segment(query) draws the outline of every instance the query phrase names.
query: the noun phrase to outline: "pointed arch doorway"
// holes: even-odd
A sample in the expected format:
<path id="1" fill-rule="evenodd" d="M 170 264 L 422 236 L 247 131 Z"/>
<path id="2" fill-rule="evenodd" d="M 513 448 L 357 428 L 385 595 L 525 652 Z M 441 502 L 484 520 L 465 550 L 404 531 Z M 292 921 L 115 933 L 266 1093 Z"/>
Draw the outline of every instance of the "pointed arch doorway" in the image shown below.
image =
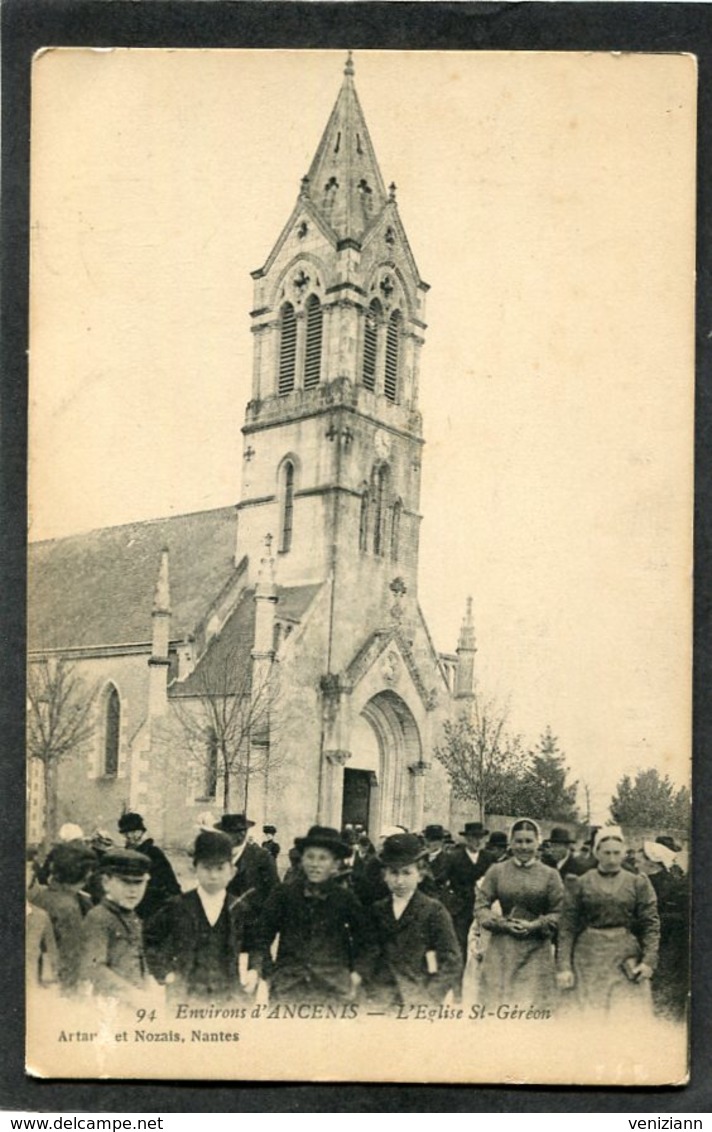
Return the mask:
<path id="1" fill-rule="evenodd" d="M 368 701 L 354 723 L 351 738 L 351 756 L 343 777 L 342 825 L 362 823 L 374 841 L 384 826 L 397 824 L 411 829 L 419 825 L 418 802 L 410 767 L 422 763 L 422 750 L 420 736 L 413 714 L 405 701 L 394 692 L 387 690 L 377 694 Z"/>

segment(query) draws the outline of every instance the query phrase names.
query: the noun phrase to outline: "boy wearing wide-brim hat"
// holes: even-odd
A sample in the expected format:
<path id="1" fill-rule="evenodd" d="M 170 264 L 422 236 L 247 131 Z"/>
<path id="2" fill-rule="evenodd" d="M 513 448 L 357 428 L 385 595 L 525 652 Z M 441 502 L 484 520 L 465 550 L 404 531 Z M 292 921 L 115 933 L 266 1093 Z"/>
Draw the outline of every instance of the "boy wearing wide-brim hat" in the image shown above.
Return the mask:
<path id="1" fill-rule="evenodd" d="M 389 897 L 374 904 L 372 911 L 378 946 L 378 956 L 368 992 L 370 998 L 387 1006 L 422 1003 L 440 1003 L 450 991 L 458 991 L 462 974 L 462 957 L 450 915 L 441 902 L 419 891 L 418 884 L 423 872 L 424 851 L 419 838 L 411 834 L 397 834 L 386 839 L 380 855 L 385 881 L 390 893 Z"/>
<path id="2" fill-rule="evenodd" d="M 365 912 L 353 892 L 338 882 L 339 866 L 350 850 L 336 829 L 314 825 L 305 837 L 296 840 L 303 875 L 290 884 L 274 889 L 266 901 L 257 930 L 257 946 L 253 964 L 270 982 L 270 1001 L 284 1003 L 337 1004 L 354 1000 L 363 979 L 371 972 L 375 951 L 373 934 Z M 279 943 L 274 965 L 270 960 L 270 948 L 279 933 Z"/>
<path id="3" fill-rule="evenodd" d="M 240 997 L 242 993 L 239 976 L 239 963 L 244 933 L 244 912 L 240 900 L 228 894 L 227 887 L 233 875 L 232 842 L 226 834 L 213 830 L 199 832 L 194 844 L 193 862 L 198 884 L 195 889 L 169 901 L 146 925 L 146 945 L 149 964 L 153 975 L 168 988 L 171 997 L 226 1001 Z M 256 981 L 256 975 L 244 980 L 251 990 Z"/>
<path id="4" fill-rule="evenodd" d="M 140 1000 L 151 984 L 143 944 L 142 922 L 135 910 L 145 894 L 150 875 L 151 862 L 145 855 L 130 849 L 116 849 L 105 853 L 100 865 L 104 894 L 101 903 L 87 913 L 82 926 L 82 951 L 80 965 L 80 979 L 89 983 L 95 993 L 130 1003 Z"/>

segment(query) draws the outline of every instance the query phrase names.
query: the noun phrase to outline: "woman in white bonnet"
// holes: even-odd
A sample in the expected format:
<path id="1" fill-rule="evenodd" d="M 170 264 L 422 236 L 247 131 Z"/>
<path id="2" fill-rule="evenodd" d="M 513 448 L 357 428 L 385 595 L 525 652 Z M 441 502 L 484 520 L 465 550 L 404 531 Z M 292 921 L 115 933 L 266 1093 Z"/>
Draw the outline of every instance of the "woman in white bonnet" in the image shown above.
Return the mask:
<path id="1" fill-rule="evenodd" d="M 538 860 L 540 834 L 537 822 L 523 817 L 514 822 L 509 832 L 510 858 L 491 865 L 475 889 L 475 914 L 480 927 L 490 935 L 482 962 L 480 988 L 483 1002 L 541 1007 L 551 1006 L 555 1000 L 555 978 L 553 940 L 565 889 L 558 872 Z"/>
<path id="2" fill-rule="evenodd" d="M 557 981 L 560 989 L 573 991 L 577 1005 L 582 1009 L 604 1012 L 624 1011 L 629 1019 L 637 1010 L 652 1011 L 650 982 L 657 963 L 660 928 L 655 892 L 648 878 L 621 868 L 626 848 L 623 833 L 617 825 L 598 829 L 593 843 L 597 867 L 567 882 L 564 906 L 560 919 L 557 958 Z"/>

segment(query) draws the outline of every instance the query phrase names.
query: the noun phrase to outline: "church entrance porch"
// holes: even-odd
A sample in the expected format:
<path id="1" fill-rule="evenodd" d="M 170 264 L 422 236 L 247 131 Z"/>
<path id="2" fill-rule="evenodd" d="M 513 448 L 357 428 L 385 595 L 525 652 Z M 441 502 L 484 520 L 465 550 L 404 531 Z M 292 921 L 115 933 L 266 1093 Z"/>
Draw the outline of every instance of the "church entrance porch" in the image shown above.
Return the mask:
<path id="1" fill-rule="evenodd" d="M 377 839 L 383 826 L 402 825 L 410 829 L 420 828 L 423 802 L 422 779 L 418 768 L 423 767 L 420 735 L 413 715 L 407 703 L 393 691 L 387 690 L 374 695 L 362 708 L 351 729 L 349 758 L 341 773 L 341 825 L 359 822 L 364 825 L 373 840 Z"/>

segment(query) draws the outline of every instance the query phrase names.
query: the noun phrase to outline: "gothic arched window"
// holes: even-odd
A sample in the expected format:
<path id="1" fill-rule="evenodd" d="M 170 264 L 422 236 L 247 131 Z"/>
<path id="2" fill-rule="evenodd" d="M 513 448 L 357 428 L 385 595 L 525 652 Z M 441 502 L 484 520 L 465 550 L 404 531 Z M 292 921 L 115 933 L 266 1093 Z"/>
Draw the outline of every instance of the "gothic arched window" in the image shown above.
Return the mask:
<path id="1" fill-rule="evenodd" d="M 373 518 L 373 553 L 381 557 L 385 550 L 384 544 L 385 540 L 385 499 L 389 473 L 387 465 L 383 464 L 377 470 L 375 476 Z"/>
<path id="2" fill-rule="evenodd" d="M 402 504 L 400 500 L 396 500 L 392 508 L 391 529 L 391 539 L 390 556 L 393 562 L 397 562 L 399 557 L 400 524 L 402 511 Z"/>
<path id="3" fill-rule="evenodd" d="M 361 497 L 360 515 L 359 522 L 359 550 L 363 551 L 367 551 L 368 547 L 368 522 L 370 506 L 370 495 L 367 487 L 364 487 Z"/>
<path id="4" fill-rule="evenodd" d="M 306 337 L 304 371 L 304 389 L 312 388 L 319 384 L 321 373 L 322 334 L 323 316 L 321 304 L 318 297 L 312 293 L 306 303 Z"/>
<path id="5" fill-rule="evenodd" d="M 398 392 L 398 382 L 402 317 L 399 311 L 394 311 L 390 317 L 387 328 L 384 389 L 386 397 L 393 402 L 397 402 Z"/>
<path id="6" fill-rule="evenodd" d="M 366 316 L 364 331 L 362 372 L 362 384 L 371 391 L 375 391 L 378 347 L 378 333 L 381 311 L 379 300 L 374 299 L 369 306 Z"/>
<path id="7" fill-rule="evenodd" d="M 294 390 L 295 380 L 296 350 L 297 329 L 294 308 L 290 303 L 285 303 L 281 310 L 281 323 L 278 386 L 278 395 L 284 395 Z"/>
<path id="8" fill-rule="evenodd" d="M 119 694 L 116 687 L 112 686 L 106 699 L 105 716 L 104 768 L 104 775 L 108 777 L 115 777 L 118 773 L 120 741 L 121 708 Z"/>
<path id="9" fill-rule="evenodd" d="M 284 553 L 289 552 L 292 542 L 293 524 L 294 488 L 294 463 L 289 459 L 283 466 L 282 471 L 282 518 L 280 530 L 280 551 Z"/>

